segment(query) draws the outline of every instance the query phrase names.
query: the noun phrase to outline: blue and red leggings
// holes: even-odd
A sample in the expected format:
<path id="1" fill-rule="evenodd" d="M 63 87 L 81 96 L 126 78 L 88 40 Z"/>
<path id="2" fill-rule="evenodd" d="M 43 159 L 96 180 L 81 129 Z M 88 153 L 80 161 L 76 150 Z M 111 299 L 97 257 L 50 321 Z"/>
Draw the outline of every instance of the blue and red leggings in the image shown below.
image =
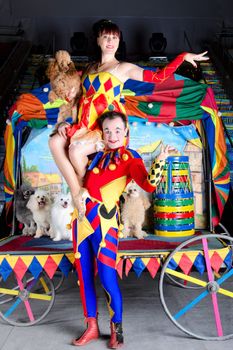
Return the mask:
<path id="1" fill-rule="evenodd" d="M 99 278 L 106 295 L 111 322 L 122 322 L 122 297 L 118 282 L 117 272 L 115 268 L 116 263 L 118 240 L 118 228 L 110 228 L 104 238 L 105 247 L 100 247 L 100 243 L 103 242 L 99 216 L 98 211 L 99 203 L 88 200 L 87 205 L 86 217 L 95 231 L 78 245 L 78 251 L 81 255 L 81 258 L 75 260 L 75 265 L 78 275 L 81 298 L 85 317 L 97 317 L 97 300 L 95 286 L 95 271 L 97 267 Z M 78 233 L 77 224 L 74 220 L 73 227 L 74 248 L 76 253 L 77 235 Z"/>

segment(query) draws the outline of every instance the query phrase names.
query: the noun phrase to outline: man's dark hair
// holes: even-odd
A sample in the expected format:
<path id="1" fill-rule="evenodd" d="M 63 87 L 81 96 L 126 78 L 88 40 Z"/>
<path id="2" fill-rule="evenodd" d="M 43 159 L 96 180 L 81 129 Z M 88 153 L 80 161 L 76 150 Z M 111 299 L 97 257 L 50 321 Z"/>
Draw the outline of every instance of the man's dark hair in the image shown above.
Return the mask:
<path id="1" fill-rule="evenodd" d="M 113 120 L 119 117 L 121 118 L 126 128 L 127 126 L 127 118 L 125 114 L 120 112 L 113 111 L 110 111 L 103 113 L 98 120 L 99 125 L 102 130 L 103 122 L 107 119 Z"/>

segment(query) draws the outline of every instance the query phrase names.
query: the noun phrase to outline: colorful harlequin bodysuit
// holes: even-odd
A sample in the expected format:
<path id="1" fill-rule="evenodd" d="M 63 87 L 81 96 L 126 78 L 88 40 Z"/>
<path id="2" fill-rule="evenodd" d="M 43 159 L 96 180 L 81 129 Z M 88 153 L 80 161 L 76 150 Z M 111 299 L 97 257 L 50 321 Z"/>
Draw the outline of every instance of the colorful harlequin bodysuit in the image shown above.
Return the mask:
<path id="1" fill-rule="evenodd" d="M 153 192 L 156 186 L 160 180 L 162 171 L 165 161 L 153 162 L 149 174 L 146 170 L 142 160 L 138 153 L 124 147 L 109 151 L 97 153 L 89 166 L 85 179 L 84 186 L 89 191 L 91 198 L 86 200 L 86 212 L 84 220 L 79 223 L 75 219 L 73 223 L 73 240 L 75 256 L 75 264 L 78 274 L 81 297 L 85 317 L 97 317 L 97 306 L 94 282 L 95 266 L 96 260 L 99 277 L 106 294 L 110 317 L 114 323 L 122 321 L 122 302 L 121 293 L 118 285 L 117 274 L 115 267 L 116 263 L 118 240 L 118 228 L 119 224 L 118 215 L 118 204 L 119 198 L 128 182 L 134 179 L 138 185 L 148 192 Z"/>
<path id="2" fill-rule="evenodd" d="M 125 109 L 120 100 L 123 87 L 124 84 L 110 72 L 99 72 L 97 73 L 85 74 L 82 80 L 82 87 L 83 93 L 79 103 L 78 123 L 73 125 L 67 129 L 67 134 L 70 138 L 74 135 L 76 131 L 83 127 L 85 127 L 91 130 L 98 128 L 97 121 L 98 117 L 107 111 L 113 111 L 125 113 Z M 175 72 L 178 67 L 182 64 L 186 53 L 182 53 L 164 68 L 155 72 L 150 70 L 143 70 L 143 80 L 147 82 L 162 83 Z"/>
<path id="3" fill-rule="evenodd" d="M 84 76 L 82 80 L 82 87 L 83 93 L 79 103 L 78 123 L 72 126 L 68 132 L 68 136 L 72 137 L 77 130 L 83 127 L 87 127 L 90 131 L 98 128 L 97 121 L 98 117 L 107 111 L 113 110 L 117 112 L 125 113 L 125 109 L 120 101 L 121 94 L 123 87 L 123 83 L 120 81 L 112 74 L 108 72 L 90 73 Z"/>

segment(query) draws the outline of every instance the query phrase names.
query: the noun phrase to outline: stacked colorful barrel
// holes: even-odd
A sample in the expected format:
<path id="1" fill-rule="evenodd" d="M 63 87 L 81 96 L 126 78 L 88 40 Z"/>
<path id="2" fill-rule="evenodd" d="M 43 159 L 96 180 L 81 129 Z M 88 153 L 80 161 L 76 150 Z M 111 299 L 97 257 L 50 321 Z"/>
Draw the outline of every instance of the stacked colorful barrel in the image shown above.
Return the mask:
<path id="1" fill-rule="evenodd" d="M 156 235 L 169 237 L 176 237 L 189 236 L 194 234 L 194 199 L 191 178 L 189 164 L 189 158 L 186 156 L 172 156 L 168 157 L 162 174 L 162 178 L 154 194 L 154 227 Z"/>

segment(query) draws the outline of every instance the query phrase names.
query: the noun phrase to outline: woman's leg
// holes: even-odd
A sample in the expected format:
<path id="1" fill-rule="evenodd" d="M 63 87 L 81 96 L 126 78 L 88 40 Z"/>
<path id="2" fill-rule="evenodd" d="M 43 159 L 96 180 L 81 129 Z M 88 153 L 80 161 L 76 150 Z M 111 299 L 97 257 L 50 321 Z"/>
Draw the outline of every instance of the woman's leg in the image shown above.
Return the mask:
<path id="1" fill-rule="evenodd" d="M 96 144 L 94 143 L 75 142 L 69 145 L 69 158 L 79 177 L 81 183 L 84 176 L 85 176 L 87 164 L 88 164 L 88 156 L 96 152 Z"/>
<path id="2" fill-rule="evenodd" d="M 100 131 L 96 130 L 90 131 L 85 128 L 78 130 L 75 134 L 71 139 L 71 143 L 69 149 L 69 158 L 77 173 L 80 177 L 82 179 L 85 175 L 88 162 L 88 156 L 96 152 L 104 149 L 104 144 L 102 140 L 102 136 Z"/>
<path id="3" fill-rule="evenodd" d="M 56 164 L 64 177 L 70 189 L 73 198 L 78 195 L 81 186 L 80 185 L 79 180 L 74 168 L 69 159 L 67 150 L 68 148 L 68 140 L 58 134 L 56 134 L 49 138 L 49 144 L 50 150 L 52 154 Z"/>

